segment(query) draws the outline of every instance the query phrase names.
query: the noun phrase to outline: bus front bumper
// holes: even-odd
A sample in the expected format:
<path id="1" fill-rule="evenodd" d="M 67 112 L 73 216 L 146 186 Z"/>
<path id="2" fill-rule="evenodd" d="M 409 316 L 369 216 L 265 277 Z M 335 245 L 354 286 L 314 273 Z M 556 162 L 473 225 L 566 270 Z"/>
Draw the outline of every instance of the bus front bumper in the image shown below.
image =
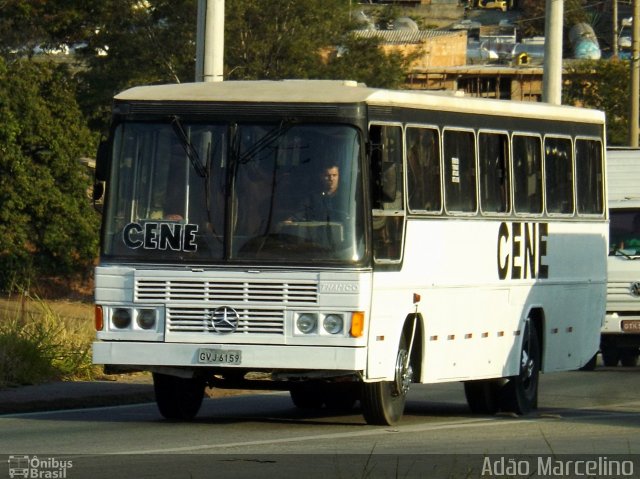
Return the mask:
<path id="1" fill-rule="evenodd" d="M 182 343 L 121 342 L 111 341 L 93 342 L 93 364 L 130 366 L 142 369 L 157 367 L 213 367 L 236 368 L 252 370 L 289 370 L 296 369 L 313 370 L 364 371 L 366 367 L 366 347 L 360 347 L 245 345 L 217 345 Z"/>

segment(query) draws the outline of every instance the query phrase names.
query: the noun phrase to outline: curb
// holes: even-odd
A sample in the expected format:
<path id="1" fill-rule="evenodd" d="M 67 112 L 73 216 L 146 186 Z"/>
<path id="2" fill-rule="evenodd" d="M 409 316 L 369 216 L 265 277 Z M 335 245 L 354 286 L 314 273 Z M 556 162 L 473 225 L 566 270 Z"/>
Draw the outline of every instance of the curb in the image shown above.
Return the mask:
<path id="1" fill-rule="evenodd" d="M 58 382 L 12 388 L 0 389 L 0 415 L 82 408 L 100 407 L 151 402 L 155 400 L 153 385 L 150 378 L 143 378 L 135 382 L 129 381 L 94 381 Z"/>

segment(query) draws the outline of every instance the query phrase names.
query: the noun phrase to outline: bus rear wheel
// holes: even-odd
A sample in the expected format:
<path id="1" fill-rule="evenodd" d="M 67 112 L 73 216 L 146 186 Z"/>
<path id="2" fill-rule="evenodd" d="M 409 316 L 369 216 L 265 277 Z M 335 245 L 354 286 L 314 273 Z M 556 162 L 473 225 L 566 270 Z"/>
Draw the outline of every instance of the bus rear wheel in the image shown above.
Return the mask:
<path id="1" fill-rule="evenodd" d="M 185 378 L 157 373 L 153 373 L 154 391 L 158 408 L 162 416 L 167 419 L 174 420 L 190 420 L 194 418 L 200 409 L 204 397 L 205 381 L 200 378 Z"/>
<path id="2" fill-rule="evenodd" d="M 470 409 L 475 414 L 494 414 L 498 412 L 500 408 L 500 395 L 503 384 L 503 380 L 490 379 L 492 380 L 477 380 L 464 382 L 464 386 L 465 396 Z"/>
<path id="3" fill-rule="evenodd" d="M 536 330 L 533 326 L 530 321 L 527 321 L 524 331 L 519 364 L 519 374 L 510 378 L 501 391 L 502 410 L 522 415 L 528 414 L 532 410 L 537 408 L 538 394 L 539 375 L 541 360 L 541 354 L 538 335 Z"/>
<path id="4" fill-rule="evenodd" d="M 364 418 L 367 423 L 373 425 L 395 425 L 399 421 L 403 414 L 408 391 L 413 378 L 413 369 L 407 360 L 408 354 L 407 341 L 403 334 L 397 353 L 394 380 L 362 384 L 361 403 Z"/>

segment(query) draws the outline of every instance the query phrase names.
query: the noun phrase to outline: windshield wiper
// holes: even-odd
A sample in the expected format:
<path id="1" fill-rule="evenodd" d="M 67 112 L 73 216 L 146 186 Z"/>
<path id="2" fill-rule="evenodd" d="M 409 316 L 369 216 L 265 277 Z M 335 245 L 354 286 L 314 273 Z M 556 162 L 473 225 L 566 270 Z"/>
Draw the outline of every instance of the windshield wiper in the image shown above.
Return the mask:
<path id="1" fill-rule="evenodd" d="M 171 122 L 171 125 L 176 135 L 180 140 L 185 152 L 197 174 L 203 178 L 208 178 L 208 171 L 203 166 L 201 162 L 197 151 L 193 145 L 185 130 L 179 117 L 174 115 Z"/>
<path id="2" fill-rule="evenodd" d="M 624 257 L 629 260 L 636 260 L 640 258 L 637 254 L 635 255 L 630 255 L 626 253 L 621 249 L 617 247 L 615 247 L 610 251 L 609 256 L 615 256 L 619 255 Z"/>
<path id="3" fill-rule="evenodd" d="M 266 133 L 258 140 L 237 159 L 242 164 L 250 161 L 259 153 L 273 144 L 273 142 L 286 134 L 293 125 L 293 122 L 286 120 L 282 120 L 280 123 Z"/>

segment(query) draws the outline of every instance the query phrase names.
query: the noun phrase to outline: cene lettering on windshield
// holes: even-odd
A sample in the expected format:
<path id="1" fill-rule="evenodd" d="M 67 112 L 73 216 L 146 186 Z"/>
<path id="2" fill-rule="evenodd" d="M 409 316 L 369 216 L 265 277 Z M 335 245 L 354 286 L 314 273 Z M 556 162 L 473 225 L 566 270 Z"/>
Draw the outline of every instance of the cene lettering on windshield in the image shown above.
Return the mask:
<path id="1" fill-rule="evenodd" d="M 135 249 L 142 248 L 146 250 L 168 250 L 188 252 L 197 252 L 196 235 L 198 228 L 198 224 L 186 224 L 170 222 L 145 222 L 144 224 L 136 223 L 130 223 L 126 225 L 123 231 L 123 241 L 128 248 Z"/>

